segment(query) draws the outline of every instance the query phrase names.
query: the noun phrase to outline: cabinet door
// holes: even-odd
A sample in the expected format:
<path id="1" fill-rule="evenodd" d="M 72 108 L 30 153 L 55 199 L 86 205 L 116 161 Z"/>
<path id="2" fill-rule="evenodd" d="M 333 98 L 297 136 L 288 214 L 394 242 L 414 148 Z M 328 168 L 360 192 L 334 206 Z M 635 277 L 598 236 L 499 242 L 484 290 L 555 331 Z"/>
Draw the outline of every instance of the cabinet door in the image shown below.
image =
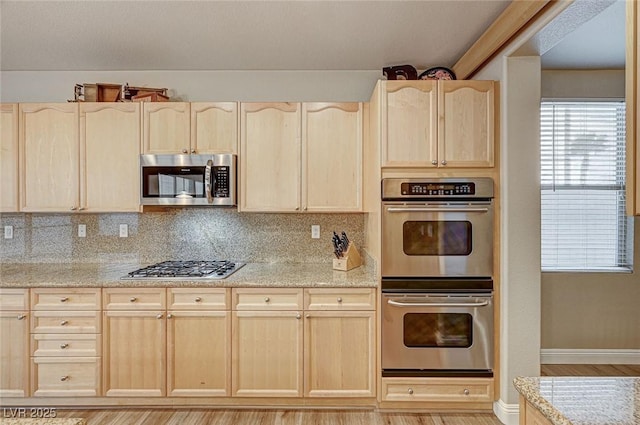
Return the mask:
<path id="1" fill-rule="evenodd" d="M 103 329 L 104 395 L 120 397 L 139 396 L 164 396 L 166 385 L 166 322 L 163 311 L 105 311 Z"/>
<path id="2" fill-rule="evenodd" d="M 185 102 L 160 102 L 156 103 L 148 102 L 143 102 L 143 153 L 148 154 L 172 154 L 181 153 L 186 154 L 191 152 L 190 145 L 190 110 L 189 103 Z"/>
<path id="3" fill-rule="evenodd" d="M 227 311 L 170 311 L 167 317 L 168 365 L 168 396 L 230 396 L 231 383 L 231 313 Z"/>
<path id="4" fill-rule="evenodd" d="M 0 187 L 0 212 L 17 212 L 19 208 L 18 201 L 18 104 L 2 104 L 0 107 L 1 118 L 0 125 L 0 180 L 2 183 Z"/>
<path id="5" fill-rule="evenodd" d="M 453 167 L 493 167 L 494 163 L 495 111 L 496 83 L 492 81 L 449 81 L 439 80 L 438 85 L 438 153 L 440 166 Z"/>
<path id="6" fill-rule="evenodd" d="M 375 363 L 375 334 L 374 311 L 314 311 L 305 313 L 304 349 L 305 357 L 305 384 L 304 395 L 311 397 L 375 397 L 374 379 Z"/>
<path id="7" fill-rule="evenodd" d="M 29 329 L 26 311 L 0 311 L 0 371 L 0 397 L 23 397 L 28 396 L 29 343 Z"/>
<path id="8" fill-rule="evenodd" d="M 626 6 L 626 57 L 625 72 L 626 124 L 626 192 L 627 214 L 640 216 L 640 95 L 639 91 L 640 55 L 640 8 L 637 1 L 627 1 Z"/>
<path id="9" fill-rule="evenodd" d="M 398 166 L 405 167 L 433 167 L 437 165 L 437 108 L 436 81 L 388 81 L 380 85 L 382 89 L 381 98 L 382 167 L 389 167 Z"/>
<path id="10" fill-rule="evenodd" d="M 300 128 L 300 103 L 241 103 L 241 138 L 240 169 L 241 177 L 240 210 L 245 211 L 296 211 L 300 209 L 300 161 L 301 157 Z"/>
<path id="11" fill-rule="evenodd" d="M 238 150 L 238 104 L 235 102 L 220 102 L 216 103 L 191 103 L 191 149 L 200 154 L 211 153 L 232 153 L 237 154 Z"/>
<path id="12" fill-rule="evenodd" d="M 79 162 L 78 103 L 62 103 L 58 104 L 19 104 L 20 147 L 19 154 L 21 167 L 20 174 L 20 192 L 21 212 L 65 212 L 74 211 L 79 208 Z"/>
<path id="13" fill-rule="evenodd" d="M 301 313 L 296 311 L 259 312 L 255 311 L 234 311 L 233 315 L 232 358 L 232 395 L 251 397 L 298 397 L 302 396 L 303 376 L 303 324 Z"/>
<path id="14" fill-rule="evenodd" d="M 140 210 L 140 174 L 139 161 L 141 133 L 140 128 L 140 103 L 80 103 L 80 160 L 81 174 L 80 187 L 81 209 L 90 212 L 136 212 Z"/>
<path id="15" fill-rule="evenodd" d="M 362 109 L 360 103 L 303 103 L 302 108 L 302 141 L 303 157 L 302 170 L 303 210 L 314 211 L 360 211 L 362 206 Z"/>

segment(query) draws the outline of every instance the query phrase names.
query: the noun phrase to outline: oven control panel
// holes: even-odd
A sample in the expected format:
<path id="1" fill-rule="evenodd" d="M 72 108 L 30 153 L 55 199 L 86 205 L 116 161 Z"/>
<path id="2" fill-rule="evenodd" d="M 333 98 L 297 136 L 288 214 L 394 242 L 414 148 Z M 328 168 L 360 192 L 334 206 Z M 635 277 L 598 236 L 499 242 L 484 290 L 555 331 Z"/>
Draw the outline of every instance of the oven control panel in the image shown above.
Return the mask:
<path id="1" fill-rule="evenodd" d="M 404 196 L 413 196 L 417 195 L 428 196 L 438 195 L 451 196 L 468 196 L 476 194 L 475 183 L 471 182 L 460 183 L 452 182 L 443 183 L 425 182 L 406 182 L 401 184 L 401 194 Z"/>

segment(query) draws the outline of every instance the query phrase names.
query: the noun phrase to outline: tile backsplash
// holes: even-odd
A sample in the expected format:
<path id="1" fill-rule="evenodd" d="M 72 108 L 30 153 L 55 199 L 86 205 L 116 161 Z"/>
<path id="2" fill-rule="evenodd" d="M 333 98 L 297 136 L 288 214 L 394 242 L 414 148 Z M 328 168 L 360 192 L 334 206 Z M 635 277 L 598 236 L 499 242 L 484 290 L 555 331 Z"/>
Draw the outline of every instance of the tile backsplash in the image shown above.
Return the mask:
<path id="1" fill-rule="evenodd" d="M 149 263 L 168 260 L 207 259 L 228 259 L 247 262 L 305 262 L 316 263 L 331 262 L 334 257 L 331 241 L 332 231 L 345 231 L 357 246 L 361 247 L 364 240 L 364 214 L 276 214 L 242 213 L 230 209 L 214 208 L 188 208 L 155 213 L 97 214 L 1 214 L 0 226 L 13 226 L 13 239 L 0 239 L 0 261 L 5 262 L 83 262 L 87 263 L 120 262 L 132 262 Z M 320 239 L 311 239 L 311 225 L 320 225 Z M 129 237 L 119 237 L 120 224 L 127 224 Z M 78 224 L 86 224 L 86 238 L 78 237 Z"/>

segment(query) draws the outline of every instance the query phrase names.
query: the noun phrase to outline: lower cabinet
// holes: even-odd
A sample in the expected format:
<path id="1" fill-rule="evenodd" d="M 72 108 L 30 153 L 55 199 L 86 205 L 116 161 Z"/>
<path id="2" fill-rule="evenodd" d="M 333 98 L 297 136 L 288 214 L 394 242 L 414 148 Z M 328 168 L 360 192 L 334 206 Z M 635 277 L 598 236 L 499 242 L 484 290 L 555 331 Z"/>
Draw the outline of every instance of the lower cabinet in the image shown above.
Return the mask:
<path id="1" fill-rule="evenodd" d="M 33 357 L 32 368 L 32 377 L 34 389 L 33 396 L 44 397 L 72 397 L 82 396 L 97 397 L 100 384 L 100 378 L 101 366 L 99 357 Z"/>
<path id="2" fill-rule="evenodd" d="M 23 289 L 0 289 L 0 397 L 25 397 L 29 395 L 28 386 L 29 354 L 29 332 L 28 303 L 28 291 Z"/>
<path id="3" fill-rule="evenodd" d="M 408 401 L 437 402 L 493 402 L 493 378 L 382 378 L 381 399 L 385 401 L 395 401 L 399 402 Z"/>

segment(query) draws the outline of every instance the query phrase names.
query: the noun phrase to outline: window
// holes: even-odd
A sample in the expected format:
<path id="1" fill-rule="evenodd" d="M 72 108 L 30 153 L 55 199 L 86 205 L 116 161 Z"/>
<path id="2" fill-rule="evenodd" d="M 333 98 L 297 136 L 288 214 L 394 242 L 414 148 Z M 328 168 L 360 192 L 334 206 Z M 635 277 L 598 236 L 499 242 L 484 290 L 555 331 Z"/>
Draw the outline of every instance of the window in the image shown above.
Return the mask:
<path id="1" fill-rule="evenodd" d="M 542 265 L 543 271 L 561 271 L 565 270 L 588 271 L 626 270 L 631 268 L 632 257 L 632 221 L 625 216 L 625 102 L 544 102 L 541 106 L 541 221 Z"/>

